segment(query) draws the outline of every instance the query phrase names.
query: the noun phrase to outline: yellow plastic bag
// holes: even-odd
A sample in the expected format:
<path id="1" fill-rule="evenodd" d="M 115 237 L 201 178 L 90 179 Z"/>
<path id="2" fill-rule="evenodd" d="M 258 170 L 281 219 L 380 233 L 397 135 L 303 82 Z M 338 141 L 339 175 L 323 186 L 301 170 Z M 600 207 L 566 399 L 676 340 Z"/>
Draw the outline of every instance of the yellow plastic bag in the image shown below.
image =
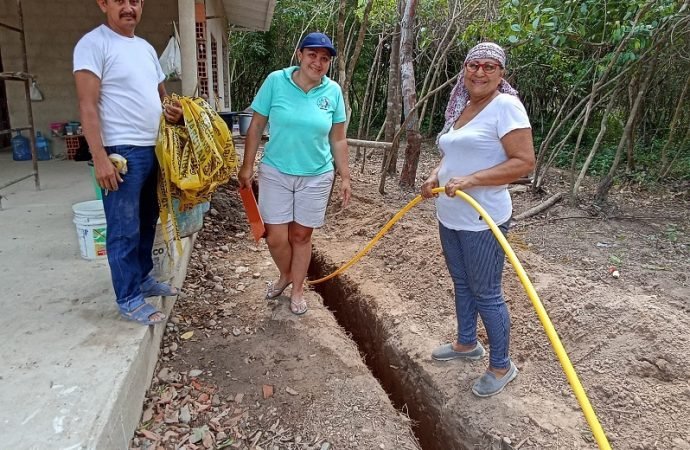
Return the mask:
<path id="1" fill-rule="evenodd" d="M 170 124 L 161 116 L 158 139 L 155 150 L 160 169 L 158 188 L 158 195 L 161 222 L 166 224 L 169 219 L 173 221 L 174 238 L 180 246 L 175 210 L 186 211 L 202 203 L 210 201 L 211 194 L 221 185 L 227 183 L 236 171 L 238 164 L 231 133 L 226 124 L 203 98 L 184 97 L 173 94 L 171 98 L 166 97 L 164 104 L 176 100 L 180 102 L 183 111 L 184 125 Z M 170 238 L 165 236 L 166 242 Z"/>

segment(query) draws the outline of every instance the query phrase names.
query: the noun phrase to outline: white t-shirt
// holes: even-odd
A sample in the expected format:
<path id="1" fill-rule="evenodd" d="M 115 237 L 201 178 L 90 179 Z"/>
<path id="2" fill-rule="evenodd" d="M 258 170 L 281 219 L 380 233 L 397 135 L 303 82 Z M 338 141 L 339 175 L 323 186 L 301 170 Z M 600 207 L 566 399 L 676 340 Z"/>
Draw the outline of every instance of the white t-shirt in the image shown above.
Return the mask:
<path id="1" fill-rule="evenodd" d="M 453 129 L 440 137 L 439 144 L 442 158 L 438 175 L 440 186 L 444 186 L 452 177 L 465 176 L 492 167 L 504 162 L 508 159 L 500 139 L 509 132 L 518 129 L 531 128 L 525 108 L 517 97 L 507 94 L 499 94 L 470 121 L 459 129 Z M 477 231 L 485 230 L 489 227 L 474 208 L 461 198 L 439 195 L 436 200 L 437 218 L 447 228 L 456 230 Z M 474 198 L 488 213 L 497 224 L 502 224 L 512 216 L 512 203 L 506 185 L 499 186 L 483 186 L 467 189 L 465 192 Z"/>
<path id="2" fill-rule="evenodd" d="M 105 25 L 101 25 L 84 36 L 75 47 L 73 61 L 73 71 L 87 70 L 95 74 L 101 81 L 99 108 L 102 138 L 104 146 L 124 145 L 147 146 L 155 145 L 157 137 L 162 108 L 157 86 L 165 79 L 155 51 L 152 46 L 143 39 L 136 37 L 129 38 L 116 33 Z"/>

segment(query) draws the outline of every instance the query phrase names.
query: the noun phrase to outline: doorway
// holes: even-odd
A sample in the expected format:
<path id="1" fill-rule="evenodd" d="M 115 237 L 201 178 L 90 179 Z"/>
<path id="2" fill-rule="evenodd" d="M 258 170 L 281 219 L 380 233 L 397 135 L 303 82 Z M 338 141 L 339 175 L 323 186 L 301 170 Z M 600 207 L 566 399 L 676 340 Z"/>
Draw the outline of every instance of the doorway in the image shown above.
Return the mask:
<path id="1" fill-rule="evenodd" d="M 0 80 L 0 131 L 10 129 L 10 121 L 9 114 L 7 97 L 4 80 Z M 11 133 L 2 133 L 0 136 L 0 151 L 10 146 Z M 0 51 L 0 73 L 4 70 L 2 62 L 2 54 Z"/>

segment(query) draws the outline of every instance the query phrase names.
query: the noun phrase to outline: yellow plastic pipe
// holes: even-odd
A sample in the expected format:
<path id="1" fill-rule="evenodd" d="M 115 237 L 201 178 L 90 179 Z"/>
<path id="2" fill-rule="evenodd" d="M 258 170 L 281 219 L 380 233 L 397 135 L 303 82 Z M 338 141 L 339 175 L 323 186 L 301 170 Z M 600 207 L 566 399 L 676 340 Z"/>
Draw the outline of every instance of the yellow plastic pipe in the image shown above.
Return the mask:
<path id="1" fill-rule="evenodd" d="M 360 259 L 367 254 L 380 238 L 387 233 L 390 228 L 415 205 L 423 200 L 422 196 L 417 196 L 390 219 L 378 233 L 374 236 L 366 246 L 355 255 L 352 259 L 332 273 L 322 278 L 315 280 L 307 281 L 307 285 L 313 285 L 321 283 L 331 279 L 342 273 L 357 262 Z"/>
<path id="2" fill-rule="evenodd" d="M 457 189 L 456 195 L 468 202 L 481 216 L 489 226 L 494 236 L 498 241 L 518 276 L 535 310 L 573 391 L 593 434 L 595 440 L 601 450 L 610 450 L 611 447 L 606 436 L 562 343 L 546 311 L 541 302 L 535 289 L 520 262 L 505 237 L 485 210 L 469 195 Z M 444 192 L 444 188 L 436 188 L 433 192 Z"/>
<path id="3" fill-rule="evenodd" d="M 518 276 L 533 306 L 578 402 L 600 450 L 612 450 L 601 425 L 562 343 L 526 272 L 505 237 L 485 210 L 469 195 L 457 189 L 456 195 L 469 203 L 480 215 L 489 226 L 494 236 L 498 241 Z M 325 277 L 312 281 L 307 283 L 313 285 L 326 281 L 340 274 L 349 268 L 370 251 L 373 246 L 402 216 L 423 199 L 421 196 L 417 196 L 404 207 L 390 220 L 384 226 L 368 244 L 349 261 L 334 272 Z M 444 187 L 434 188 L 433 193 L 445 193 Z"/>

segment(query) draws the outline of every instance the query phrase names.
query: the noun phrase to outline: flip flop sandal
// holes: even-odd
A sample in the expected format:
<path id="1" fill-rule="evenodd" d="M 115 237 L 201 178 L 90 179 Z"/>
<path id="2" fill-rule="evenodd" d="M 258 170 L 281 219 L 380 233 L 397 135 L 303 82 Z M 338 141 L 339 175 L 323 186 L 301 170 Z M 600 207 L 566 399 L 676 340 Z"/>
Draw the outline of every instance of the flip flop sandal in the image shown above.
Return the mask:
<path id="1" fill-rule="evenodd" d="M 271 282 L 268 286 L 265 298 L 268 300 L 274 299 L 280 296 L 286 288 L 292 284 L 292 282 L 288 282 L 286 285 L 281 288 L 279 288 L 275 287 L 275 283 Z"/>
<path id="2" fill-rule="evenodd" d="M 136 322 L 143 325 L 153 325 L 164 322 L 167 317 L 150 304 L 144 302 L 143 304 L 134 309 L 130 311 L 119 310 L 122 317 L 128 320 Z M 163 318 L 156 320 L 151 320 L 148 318 L 157 313 L 159 313 L 163 315 Z"/>
<path id="3" fill-rule="evenodd" d="M 302 315 L 306 313 L 308 309 L 306 300 L 303 297 L 300 301 L 296 302 L 295 302 L 291 299 L 290 305 L 290 309 L 293 314 L 298 315 Z"/>
<path id="4" fill-rule="evenodd" d="M 179 295 L 179 290 L 176 288 L 166 283 L 157 282 L 150 285 L 151 286 L 142 287 L 141 291 L 143 296 L 146 298 L 159 296 L 164 297 L 173 297 Z"/>

